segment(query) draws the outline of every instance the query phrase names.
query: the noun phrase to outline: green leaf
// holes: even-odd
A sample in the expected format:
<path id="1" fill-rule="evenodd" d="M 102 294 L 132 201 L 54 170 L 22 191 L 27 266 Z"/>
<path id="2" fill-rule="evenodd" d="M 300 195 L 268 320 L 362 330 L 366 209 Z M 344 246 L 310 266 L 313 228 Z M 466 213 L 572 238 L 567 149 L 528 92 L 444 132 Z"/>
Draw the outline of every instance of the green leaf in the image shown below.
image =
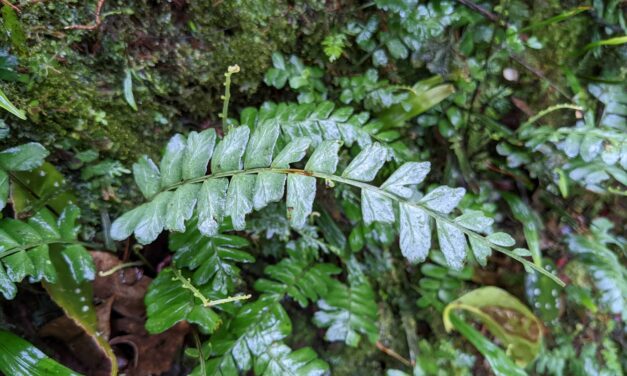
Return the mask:
<path id="1" fill-rule="evenodd" d="M 525 203 L 516 195 L 506 192 L 502 192 L 501 194 L 508 204 L 515 219 L 519 221 L 523 224 L 523 230 L 526 241 L 534 261 L 537 265 L 541 265 L 540 236 L 541 227 L 537 215 L 530 206 Z"/>
<path id="2" fill-rule="evenodd" d="M 223 219 L 225 211 L 227 192 L 229 181 L 225 179 L 209 179 L 204 181 L 199 193 L 197 210 L 199 219 L 198 224 L 198 228 L 200 232 L 207 236 L 217 235 L 219 226 Z"/>
<path id="3" fill-rule="evenodd" d="M 399 206 L 400 212 L 400 247 L 403 255 L 412 263 L 416 263 L 423 262 L 427 256 L 431 246 L 431 233 L 430 218 L 422 209 L 402 202 Z"/>
<path id="4" fill-rule="evenodd" d="M 211 162 L 211 167 L 212 173 L 216 173 L 224 171 L 242 170 L 242 156 L 244 155 L 248 141 L 250 130 L 247 126 L 241 126 L 231 130 L 217 146 L 214 152 L 213 158 Z"/>
<path id="5" fill-rule="evenodd" d="M 477 239 L 473 237 L 469 237 L 469 242 L 474 255 L 476 260 L 481 266 L 485 267 L 487 264 L 487 258 L 491 255 L 492 251 L 488 244 L 485 242 Z"/>
<path id="6" fill-rule="evenodd" d="M 169 141 L 162 159 L 160 163 L 161 181 L 161 187 L 164 188 L 168 187 L 180 181 L 182 177 L 182 160 L 185 154 L 186 140 L 184 136 L 178 134 L 173 137 Z"/>
<path id="7" fill-rule="evenodd" d="M 9 194 L 9 177 L 7 173 L 2 169 L 0 169 L 0 211 L 3 210 L 7 203 Z"/>
<path id="8" fill-rule="evenodd" d="M 248 214 L 252 212 L 253 208 L 252 200 L 256 177 L 253 175 L 237 175 L 232 178 L 227 192 L 225 214 L 231 217 L 234 229 L 237 230 L 244 230 L 246 226 L 245 217 Z"/>
<path id="9" fill-rule="evenodd" d="M 352 347 L 357 347 L 361 339 L 361 335 L 365 335 L 373 345 L 378 339 L 378 329 L 376 325 L 378 314 L 374 293 L 368 283 L 364 281 L 355 283 L 348 287 L 335 280 L 328 293 L 318 304 L 320 310 L 315 313 L 313 321 L 318 327 L 328 328 L 324 337 L 328 341 L 342 341 Z"/>
<path id="10" fill-rule="evenodd" d="M 319 173 L 333 174 L 336 170 L 339 159 L 338 154 L 341 142 L 332 140 L 333 141 L 323 141 L 314 151 L 305 166 L 305 171 L 321 172 Z"/>
<path id="11" fill-rule="evenodd" d="M 384 223 L 394 223 L 395 219 L 392 200 L 388 197 L 385 196 L 380 193 L 366 189 L 362 189 L 361 193 L 362 215 L 365 224 L 368 225 L 376 221 Z"/>
<path id="12" fill-rule="evenodd" d="M 23 120 L 26 120 L 26 116 L 23 110 L 18 109 L 15 105 L 13 105 L 9 99 L 7 97 L 1 89 L 0 91 L 0 107 L 6 110 L 19 118 Z"/>
<path id="13" fill-rule="evenodd" d="M 304 227 L 307 221 L 307 217 L 311 214 L 316 192 L 316 179 L 313 177 L 297 175 L 289 175 L 287 178 L 287 198 L 286 202 L 287 206 L 287 215 L 291 226 L 296 229 L 300 229 Z"/>
<path id="14" fill-rule="evenodd" d="M 9 332 L 4 330 L 0 330 L 0 370 L 4 375 L 19 376 L 47 376 L 51 375 L 60 376 L 80 376 L 80 374 L 76 373 L 53 360 L 33 345 Z"/>
<path id="15" fill-rule="evenodd" d="M 515 360 L 517 364 L 523 367 L 534 360 L 542 348 L 542 340 L 543 332 L 542 325 L 536 316 L 523 304 L 515 297 L 500 288 L 488 286 L 474 290 L 451 302 L 444 310 L 443 317 L 446 330 L 449 331 L 454 327 L 451 321 L 452 311 L 457 310 L 463 310 L 471 314 L 482 322 L 486 327 L 508 350 L 508 354 Z"/>
<path id="16" fill-rule="evenodd" d="M 140 243 L 144 244 L 148 244 L 154 241 L 163 230 L 168 206 L 173 194 L 171 191 L 165 191 L 158 194 L 151 202 L 146 204 L 141 217 L 138 221 L 134 231 L 135 236 Z M 123 240 L 124 238 L 117 237 L 119 229 L 114 229 L 112 225 L 112 238 L 119 240 Z M 133 220 L 136 218 L 128 218 Z"/>
<path id="17" fill-rule="evenodd" d="M 135 230 L 140 222 L 144 219 L 144 215 L 150 204 L 146 203 L 123 214 L 122 216 L 115 220 L 111 227 L 110 234 L 112 239 L 120 241 L 125 239 L 129 237 Z"/>
<path id="18" fill-rule="evenodd" d="M 185 231 L 185 222 L 191 218 L 196 204 L 198 193 L 201 187 L 201 184 L 188 184 L 180 187 L 173 193 L 171 199 L 167 205 L 167 209 L 165 221 L 165 229 L 171 231 L 176 231 L 181 232 Z"/>
<path id="19" fill-rule="evenodd" d="M 63 309 L 67 317 L 74 321 L 92 340 L 103 354 L 108 362 L 99 371 L 105 372 L 113 376 L 117 374 L 117 370 L 118 364 L 114 353 L 107 340 L 98 330 L 96 312 L 93 303 L 93 287 L 92 283 L 83 278 L 81 283 L 75 278 L 76 276 L 72 270 L 77 268 L 75 266 L 71 267 L 66 261 L 67 259 L 63 252 L 63 245 L 53 243 L 50 247 L 50 257 L 58 276 L 57 280 L 54 284 L 45 282 L 42 284 L 54 302 Z"/>
<path id="20" fill-rule="evenodd" d="M 272 161 L 273 151 L 280 132 L 279 124 L 273 121 L 271 122 L 265 122 L 258 126 L 254 131 L 247 146 L 245 156 L 244 168 L 247 169 L 263 167 L 269 167 Z"/>
<path id="21" fill-rule="evenodd" d="M 430 162 L 407 162 L 394 172 L 381 186 L 381 188 L 402 198 L 410 198 L 413 194 L 414 190 L 408 187 L 420 184 L 424 179 L 430 170 Z"/>
<path id="22" fill-rule="evenodd" d="M 458 330 L 465 338 L 469 340 L 486 359 L 490 365 L 493 372 L 498 376 L 526 376 L 527 374 L 523 369 L 519 367 L 510 360 L 505 353 L 505 352 L 491 342 L 478 331 L 458 317 L 454 314 L 451 314 L 449 319 L 452 327 Z"/>
<path id="23" fill-rule="evenodd" d="M 123 83 L 123 87 L 124 97 L 126 101 L 133 110 L 137 111 L 137 104 L 136 104 L 133 92 L 133 88 L 132 73 L 130 69 L 125 69 L 125 77 Z"/>
<path id="24" fill-rule="evenodd" d="M 6 268 L 6 272 L 9 278 L 13 282 L 21 282 L 26 276 L 34 274 L 35 270 L 31 260 L 24 249 L 5 257 L 2 259 Z"/>
<path id="25" fill-rule="evenodd" d="M 10 300 L 14 299 L 17 293 L 17 288 L 15 284 L 11 279 L 7 273 L 2 263 L 0 263 L 0 291 L 3 295 L 5 299 Z"/>
<path id="26" fill-rule="evenodd" d="M 92 257 L 90 255 L 84 247 L 80 245 L 71 245 L 64 248 L 61 253 L 64 260 L 68 268 L 68 272 L 72 275 L 73 279 L 79 284 L 85 281 L 91 281 L 95 279 L 95 274 L 96 272 Z"/>
<path id="27" fill-rule="evenodd" d="M 329 373 L 329 365 L 318 357 L 314 350 L 308 347 L 293 351 L 288 346 L 278 343 L 274 343 L 263 353 L 255 360 L 254 367 L 255 375 L 266 376 L 282 376 L 287 374 L 296 376 L 323 375 Z"/>
<path id="28" fill-rule="evenodd" d="M 194 131 L 189 134 L 187 140 L 187 144 L 182 164 L 183 167 L 182 174 L 183 179 L 191 179 L 206 175 L 208 164 L 212 157 L 216 141 L 216 133 L 214 129 L 208 129 L 199 133 Z"/>
<path id="29" fill-rule="evenodd" d="M 509 235 L 505 233 L 501 232 L 496 232 L 498 233 L 493 233 L 488 235 L 487 239 L 492 243 L 501 246 L 506 247 L 510 247 L 514 245 L 515 245 L 515 240 Z"/>
<path id="30" fill-rule="evenodd" d="M 159 191 L 161 178 L 159 169 L 153 161 L 147 156 L 142 156 L 137 163 L 133 164 L 133 175 L 136 183 L 145 198 L 149 199 Z"/>
<path id="31" fill-rule="evenodd" d="M 300 138 L 296 138 L 289 142 L 278 154 L 274 159 L 272 163 L 272 167 L 283 168 L 289 168 L 289 164 L 301 161 L 304 157 L 308 149 L 312 142 L 307 138 L 302 137 Z"/>
<path id="32" fill-rule="evenodd" d="M 374 143 L 367 146 L 355 157 L 344 171 L 341 177 L 344 177 L 360 181 L 369 182 L 373 180 L 380 169 L 389 158 L 389 151 L 379 143 Z"/>
<path id="33" fill-rule="evenodd" d="M 452 188 L 445 186 L 439 186 L 428 193 L 418 202 L 421 204 L 432 210 L 442 213 L 448 214 L 459 204 L 465 193 L 465 189 L 461 188 Z"/>
<path id="34" fill-rule="evenodd" d="M 283 198 L 286 179 L 286 175 L 277 173 L 265 172 L 258 174 L 255 184 L 253 199 L 253 206 L 255 210 L 260 210 L 272 202 L 279 202 Z"/>
<path id="35" fill-rule="evenodd" d="M 41 144 L 32 142 L 7 149 L 0 152 L 0 167 L 8 171 L 24 171 L 31 170 L 43 164 L 44 160 L 49 154 L 48 152 Z"/>
<path id="36" fill-rule="evenodd" d="M 463 214 L 455 219 L 456 223 L 468 229 L 478 232 L 487 233 L 494 221 L 493 219 L 488 217 L 484 216 L 483 212 L 476 210 L 465 210 Z"/>
<path id="37" fill-rule="evenodd" d="M 162 333 L 176 324 L 181 321 L 190 319 L 190 315 L 194 322 L 201 325 L 202 329 L 209 333 L 213 332 L 217 327 L 220 321 L 219 316 L 208 307 L 203 307 L 195 297 L 192 291 L 185 288 L 181 282 L 176 276 L 172 269 L 168 268 L 161 271 L 149 286 L 148 291 L 145 297 L 148 318 L 145 325 L 146 329 L 151 333 Z"/>
<path id="38" fill-rule="evenodd" d="M 445 222 L 436 219 L 436 223 L 440 248 L 445 257 L 448 265 L 454 270 L 460 270 L 462 269 L 466 253 L 466 242 L 464 233 L 457 228 Z"/>

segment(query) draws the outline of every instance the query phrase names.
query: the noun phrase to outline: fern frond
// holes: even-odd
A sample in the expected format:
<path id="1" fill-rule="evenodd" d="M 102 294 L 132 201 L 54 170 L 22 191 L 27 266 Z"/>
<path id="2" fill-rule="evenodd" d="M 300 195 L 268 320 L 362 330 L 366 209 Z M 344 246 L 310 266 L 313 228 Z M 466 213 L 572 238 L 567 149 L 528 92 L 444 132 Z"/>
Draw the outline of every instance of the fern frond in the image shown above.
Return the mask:
<path id="1" fill-rule="evenodd" d="M 398 223 L 401 251 L 412 263 L 424 261 L 431 246 L 432 221 L 435 221 L 440 247 L 450 267 L 458 270 L 462 268 L 466 254 L 466 237 L 476 254 L 484 255 L 494 249 L 540 271 L 561 284 L 556 277 L 521 257 L 526 251 L 506 249 L 514 245 L 514 239 L 503 233 L 480 235 L 490 229 L 479 225 L 486 222 L 480 212 L 455 218 L 448 217 L 464 196 L 465 189 L 440 186 L 419 199 L 415 198 L 418 193 L 414 187 L 422 182 L 431 167 L 429 163 L 408 162 L 403 165 L 380 186 L 369 184 L 390 157 L 390 150 L 377 143 L 367 145 L 346 168 L 341 175 L 336 175 L 341 140 L 323 140 L 314 150 L 303 169 L 292 168 L 291 164 L 301 162 L 311 142 L 308 138 L 294 138 L 274 156 L 274 151 L 280 131 L 278 122 L 261 122 L 250 136 L 250 128 L 244 125 L 234 129 L 213 149 L 206 149 L 202 159 L 211 158 L 211 175 L 201 175 L 200 169 L 182 179 L 184 166 L 182 155 L 197 153 L 194 147 L 181 134 L 172 137 L 161 163 L 161 191 L 150 201 L 125 214 L 113 223 L 111 233 L 113 239 L 122 240 L 134 233 L 139 242 L 145 244 L 154 241 L 163 229 L 181 231 L 186 229 L 184 221 L 192 216 L 194 209 L 199 213 L 198 230 L 206 236 L 214 235 L 226 216 L 230 216 L 235 230 L 243 230 L 246 226 L 245 217 L 253 211 L 286 197 L 287 213 L 291 226 L 296 229 L 302 228 L 311 212 L 316 192 L 316 178 L 348 185 L 361 190 L 363 219 L 366 223 L 379 222 Z M 209 138 L 213 130 L 201 132 Z M 395 205 L 399 208 L 398 220 L 395 213 Z"/>
<path id="2" fill-rule="evenodd" d="M 42 209 L 27 221 L 23 221 L 7 218 L 0 220 L 0 291 L 6 299 L 13 299 L 18 290 L 15 284 L 20 282 L 28 276 L 31 283 L 43 281 L 55 283 L 57 279 L 57 274 L 50 257 L 49 248 L 53 243 L 62 245 L 62 256 L 77 281 L 93 280 L 95 276 L 95 268 L 91 257 L 81 243 L 76 240 L 77 230 L 75 223 L 78 213 L 78 207 L 71 205 L 66 207 L 58 219 L 47 209 Z"/>

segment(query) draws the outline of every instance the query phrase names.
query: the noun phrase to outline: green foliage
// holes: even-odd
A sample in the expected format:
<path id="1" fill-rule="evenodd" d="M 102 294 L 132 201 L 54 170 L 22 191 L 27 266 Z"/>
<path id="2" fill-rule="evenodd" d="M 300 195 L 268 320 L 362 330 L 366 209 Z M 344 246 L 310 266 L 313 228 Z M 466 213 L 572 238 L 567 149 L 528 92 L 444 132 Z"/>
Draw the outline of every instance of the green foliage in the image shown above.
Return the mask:
<path id="1" fill-rule="evenodd" d="M 335 33 L 327 36 L 322 42 L 323 50 L 329 59 L 330 63 L 336 61 L 342 54 L 344 50 L 346 41 L 347 38 L 345 34 L 339 33 Z"/>
<path id="2" fill-rule="evenodd" d="M 19 376 L 44 376 L 48 375 L 69 376 L 78 376 L 78 374 L 60 364 L 48 356 L 36 347 L 24 340 L 7 331 L 0 330 L 0 370 L 3 374 Z"/>
<path id="3" fill-rule="evenodd" d="M 321 79 L 324 74 L 322 69 L 315 67 L 308 67 L 304 65 L 301 59 L 294 55 L 292 55 L 287 63 L 281 53 L 275 52 L 272 56 L 273 67 L 268 70 L 264 77 L 264 82 L 269 85 L 281 90 L 288 82 L 290 88 L 299 93 L 298 99 L 299 103 L 313 103 L 326 99 L 326 88 Z"/>
<path id="4" fill-rule="evenodd" d="M 0 152 L 0 211 L 6 206 L 9 195 L 10 187 L 10 173 L 18 171 L 24 171 L 31 170 L 41 165 L 49 153 L 43 146 L 37 143 L 29 143 L 6 149 Z"/>
<path id="5" fill-rule="evenodd" d="M 423 308 L 433 307 L 441 312 L 445 307 L 449 303 L 459 296 L 464 282 L 471 279 L 474 270 L 469 266 L 464 267 L 461 271 L 457 271 L 449 269 L 442 254 L 433 252 L 429 256 L 430 262 L 426 262 L 420 266 L 420 271 L 422 276 L 418 282 L 418 291 L 421 295 L 417 302 L 419 308 Z"/>

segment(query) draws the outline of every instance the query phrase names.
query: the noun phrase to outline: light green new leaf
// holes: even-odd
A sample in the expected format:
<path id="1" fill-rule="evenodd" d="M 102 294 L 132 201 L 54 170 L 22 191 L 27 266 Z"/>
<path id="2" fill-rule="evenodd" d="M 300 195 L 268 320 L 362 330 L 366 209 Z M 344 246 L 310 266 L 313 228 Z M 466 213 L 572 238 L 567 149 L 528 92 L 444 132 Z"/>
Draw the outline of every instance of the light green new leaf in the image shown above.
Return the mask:
<path id="1" fill-rule="evenodd" d="M 231 217 L 234 229 L 239 231 L 244 230 L 246 226 L 245 219 L 246 215 L 252 212 L 253 208 L 253 191 L 255 184 L 256 176 L 252 175 L 237 175 L 232 178 L 227 192 L 226 201 L 226 207 L 225 214 Z"/>
<path id="2" fill-rule="evenodd" d="M 212 236 L 217 234 L 219 226 L 223 219 L 225 211 L 227 190 L 229 181 L 225 178 L 221 179 L 208 179 L 203 183 L 199 193 L 197 209 L 199 219 L 198 224 L 198 228 L 201 233 L 207 236 Z"/>
<path id="3" fill-rule="evenodd" d="M 250 134 L 250 129 L 246 126 L 239 126 L 239 127 L 232 129 L 216 147 L 211 163 L 211 167 L 212 173 L 216 173 L 224 171 L 242 170 L 242 156 L 244 155 Z"/>
<path id="4" fill-rule="evenodd" d="M 441 213 L 448 214 L 459 204 L 465 193 L 465 188 L 451 188 L 447 186 L 440 186 L 431 191 L 422 198 L 419 202 L 428 208 Z"/>
<path id="5" fill-rule="evenodd" d="M 186 140 L 184 136 L 179 134 L 177 134 L 169 141 L 162 159 L 160 163 L 161 181 L 161 187 L 164 188 L 168 187 L 180 181 L 182 177 L 182 161 L 186 146 Z"/>
<path id="6" fill-rule="evenodd" d="M 273 151 L 280 132 L 280 129 L 278 123 L 273 121 L 262 123 L 255 129 L 246 148 L 244 167 L 246 169 L 265 167 L 269 167 L 272 161 Z"/>
<path id="7" fill-rule="evenodd" d="M 453 269 L 458 271 L 462 269 L 466 253 L 466 242 L 464 233 L 456 227 L 453 226 L 443 221 L 436 219 L 436 224 L 440 248 L 445 257 L 448 265 Z"/>
<path id="8" fill-rule="evenodd" d="M 501 232 L 496 232 L 498 233 L 493 233 L 488 235 L 487 238 L 491 243 L 501 246 L 506 247 L 510 247 L 514 245 L 515 245 L 516 241 L 508 234 Z"/>
<path id="9" fill-rule="evenodd" d="M 133 164 L 133 178 L 135 178 L 135 182 L 144 196 L 149 199 L 160 191 L 159 190 L 161 181 L 161 173 L 159 172 L 159 168 L 147 155 L 143 155 L 137 162 Z"/>
<path id="10" fill-rule="evenodd" d="M 342 143 L 339 140 L 322 141 L 319 146 L 314 150 L 305 167 L 305 171 L 321 172 L 319 173 L 333 174 L 336 170 L 339 159 L 338 153 Z"/>
<path id="11" fill-rule="evenodd" d="M 208 129 L 201 132 L 192 132 L 188 135 L 187 144 L 183 158 L 182 166 L 182 179 L 190 179 L 202 176 L 206 174 L 209 161 L 212 157 L 216 141 L 216 133 L 214 129 Z"/>
<path id="12" fill-rule="evenodd" d="M 419 185 L 430 171 L 430 162 L 407 162 L 394 172 L 381 186 L 381 188 L 398 196 L 406 199 L 411 197 L 414 191 L 407 186 Z"/>
<path id="13" fill-rule="evenodd" d="M 7 331 L 0 330 L 0 372 L 6 375 L 17 376 L 80 376 L 80 374 L 74 372 L 50 358 L 40 350 L 28 342 Z"/>
<path id="14" fill-rule="evenodd" d="M 7 171 L 25 171 L 33 169 L 43 164 L 44 160 L 49 154 L 49 153 L 41 144 L 32 142 L 33 143 L 28 143 L 0 151 L 0 167 Z"/>
<path id="15" fill-rule="evenodd" d="M 311 213 L 316 191 L 316 179 L 313 177 L 298 175 L 289 175 L 287 178 L 287 199 L 286 203 L 287 207 L 287 215 L 291 226 L 296 229 L 302 229 L 306 223 L 307 218 Z"/>
<path id="16" fill-rule="evenodd" d="M 191 218 L 196 204 L 198 193 L 201 187 L 201 184 L 187 184 L 178 188 L 172 195 L 171 199 L 167 205 L 167 209 L 165 223 L 165 229 L 171 231 L 176 231 L 181 232 L 185 231 L 185 222 Z"/>
<path id="17" fill-rule="evenodd" d="M 412 263 L 423 262 L 426 258 L 430 249 L 431 243 L 431 229 L 429 216 L 421 209 L 415 206 L 405 203 L 399 204 L 400 230 L 400 247 L 403 255 Z"/>
<path id="18" fill-rule="evenodd" d="M 373 181 L 380 169 L 389 158 L 390 151 L 378 143 L 374 143 L 367 146 L 352 160 L 341 176 L 359 181 L 368 182 Z"/>
<path id="19" fill-rule="evenodd" d="M 490 286 L 477 289 L 470 292 L 450 303 L 443 312 L 443 317 L 446 330 L 450 331 L 454 328 L 450 318 L 454 310 L 464 310 L 482 322 L 489 331 L 508 349 L 508 353 L 515 361 L 519 365 L 523 367 L 535 359 L 542 347 L 542 341 L 543 331 L 541 322 L 528 308 L 515 297 L 502 289 L 495 287 Z"/>
<path id="20" fill-rule="evenodd" d="M 123 87 L 124 97 L 126 101 L 133 110 L 137 111 L 137 105 L 134 96 L 133 92 L 133 88 L 132 73 L 130 69 L 125 69 L 125 77 L 123 83 Z"/>

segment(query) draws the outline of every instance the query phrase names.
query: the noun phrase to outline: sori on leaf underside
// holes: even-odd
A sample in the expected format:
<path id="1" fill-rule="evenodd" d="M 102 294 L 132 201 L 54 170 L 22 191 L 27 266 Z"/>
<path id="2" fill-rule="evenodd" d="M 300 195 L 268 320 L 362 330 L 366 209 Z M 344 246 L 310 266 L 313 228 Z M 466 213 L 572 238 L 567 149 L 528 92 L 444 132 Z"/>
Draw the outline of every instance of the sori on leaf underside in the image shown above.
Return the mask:
<path id="1" fill-rule="evenodd" d="M 336 174 L 342 142 L 337 140 L 320 140 L 302 169 L 290 167 L 304 159 L 313 141 L 306 137 L 290 137 L 286 145 L 281 137 L 281 125 L 275 121 L 260 121 L 252 132 L 247 124 L 231 129 L 220 142 L 213 129 L 172 137 L 158 166 L 145 155 L 133 167 L 134 178 L 144 196 L 150 201 L 124 214 L 113 223 L 110 234 L 114 240 L 122 240 L 133 234 L 141 244 L 153 242 L 163 230 L 182 232 L 186 230 L 186 223 L 196 211 L 198 217 L 197 228 L 205 236 L 214 236 L 225 217 L 231 217 L 234 230 L 245 230 L 245 217 L 254 210 L 260 210 L 270 203 L 280 201 L 285 197 L 290 225 L 296 229 L 303 228 L 311 212 L 316 193 L 316 179 L 323 179 L 330 186 L 341 183 L 360 189 L 363 221 L 367 224 L 377 221 L 398 224 L 401 252 L 411 263 L 424 262 L 431 247 L 432 226 L 435 221 L 439 245 L 450 268 L 460 270 L 464 263 L 468 241 L 476 259 L 480 264 L 485 265 L 487 256 L 495 249 L 548 276 L 559 284 L 563 284 L 557 277 L 523 258 L 529 255 L 529 251 L 521 248 L 511 249 L 516 241 L 506 233 L 485 234 L 493 221 L 478 211 L 467 211 L 454 218 L 449 216 L 465 194 L 465 189 L 440 186 L 422 196 L 415 187 L 423 181 L 430 169 L 430 162 L 408 162 L 402 165 L 380 186 L 370 185 L 383 165 L 392 157 L 389 149 L 378 143 L 370 143 L 351 161 L 341 174 Z M 209 162 L 211 174 L 206 175 Z"/>

